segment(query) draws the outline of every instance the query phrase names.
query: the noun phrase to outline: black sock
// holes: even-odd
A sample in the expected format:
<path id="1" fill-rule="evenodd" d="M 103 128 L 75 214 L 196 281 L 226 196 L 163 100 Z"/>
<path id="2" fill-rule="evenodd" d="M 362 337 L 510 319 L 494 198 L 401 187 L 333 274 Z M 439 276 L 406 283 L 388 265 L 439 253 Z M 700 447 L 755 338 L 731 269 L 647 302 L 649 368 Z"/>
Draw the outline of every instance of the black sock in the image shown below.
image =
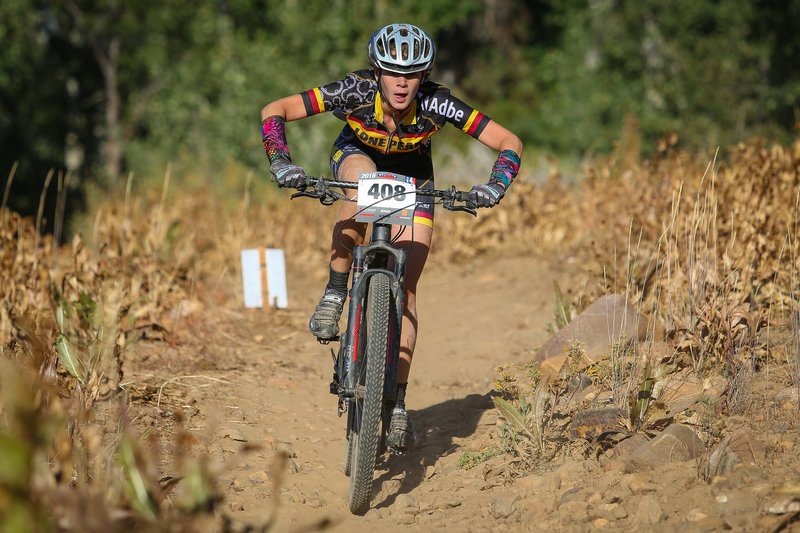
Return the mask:
<path id="1" fill-rule="evenodd" d="M 395 407 L 405 410 L 405 400 L 406 390 L 408 383 L 397 383 L 397 390 Z"/>
<path id="2" fill-rule="evenodd" d="M 347 294 L 348 290 L 348 283 L 350 271 L 342 272 L 338 272 L 330 268 L 329 281 L 326 287 L 326 291 L 334 291 L 340 294 Z"/>

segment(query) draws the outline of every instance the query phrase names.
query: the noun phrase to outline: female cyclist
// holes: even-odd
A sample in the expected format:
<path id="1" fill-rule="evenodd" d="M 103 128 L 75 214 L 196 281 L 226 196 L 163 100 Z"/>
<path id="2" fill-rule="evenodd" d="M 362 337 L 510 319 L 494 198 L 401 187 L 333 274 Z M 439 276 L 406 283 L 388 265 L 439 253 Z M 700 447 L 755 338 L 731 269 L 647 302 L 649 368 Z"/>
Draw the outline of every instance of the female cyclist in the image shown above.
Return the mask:
<path id="1" fill-rule="evenodd" d="M 285 123 L 331 110 L 346 122 L 331 151 L 331 169 L 335 179 L 356 182 L 362 172 L 388 171 L 416 178 L 417 187 L 433 187 L 433 173 L 430 137 L 448 122 L 499 153 L 487 183 L 474 185 L 470 191 L 470 201 L 481 207 L 492 207 L 498 203 L 518 173 L 523 145 L 516 135 L 452 95 L 447 88 L 427 79 L 434 62 L 436 50 L 432 39 L 419 28 L 410 24 L 388 24 L 373 33 L 367 45 L 367 54 L 372 68 L 356 71 L 337 81 L 269 103 L 262 111 L 262 135 L 272 174 L 280 187 L 297 187 L 305 183 L 304 169 L 292 163 L 285 135 Z M 397 246 L 407 249 L 408 257 L 405 273 L 405 301 L 398 373 L 397 403 L 393 412 L 386 444 L 399 448 L 414 446 L 417 438 L 405 409 L 406 388 L 418 330 L 416 303 L 417 285 L 426 262 L 432 238 L 434 213 L 432 200 L 421 199 L 415 208 L 413 232 L 402 232 L 400 227 L 393 228 Z M 309 323 L 310 331 L 321 340 L 335 337 L 346 296 L 354 246 L 364 241 L 367 224 L 354 222 L 356 203 L 342 202 L 333 231 L 329 281 Z"/>

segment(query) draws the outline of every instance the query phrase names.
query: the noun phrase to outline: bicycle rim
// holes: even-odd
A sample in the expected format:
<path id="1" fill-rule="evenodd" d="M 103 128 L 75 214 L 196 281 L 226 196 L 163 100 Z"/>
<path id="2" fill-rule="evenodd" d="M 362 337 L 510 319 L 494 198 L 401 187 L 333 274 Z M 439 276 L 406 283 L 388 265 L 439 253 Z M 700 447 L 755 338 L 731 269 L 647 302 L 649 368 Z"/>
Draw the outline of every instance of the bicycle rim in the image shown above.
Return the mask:
<path id="1" fill-rule="evenodd" d="M 376 274 L 371 278 L 367 294 L 367 308 L 365 313 L 366 337 L 361 339 L 365 347 L 361 361 L 356 365 L 358 386 L 361 392 L 351 403 L 351 409 L 354 409 L 350 434 L 352 439 L 349 506 L 353 514 L 364 514 L 369 508 L 376 457 L 380 438 L 381 417 L 391 298 L 390 283 L 389 277 L 384 274 Z"/>

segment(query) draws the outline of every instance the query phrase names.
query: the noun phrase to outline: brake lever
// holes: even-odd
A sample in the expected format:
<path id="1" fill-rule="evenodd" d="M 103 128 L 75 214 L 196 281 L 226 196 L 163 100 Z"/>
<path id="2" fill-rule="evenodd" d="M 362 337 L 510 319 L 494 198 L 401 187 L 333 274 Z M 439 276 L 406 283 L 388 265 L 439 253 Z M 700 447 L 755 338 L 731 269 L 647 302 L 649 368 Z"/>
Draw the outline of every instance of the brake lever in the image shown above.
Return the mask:
<path id="1" fill-rule="evenodd" d="M 459 211 L 468 213 L 473 216 L 477 216 L 477 211 L 472 208 L 464 206 L 450 205 L 443 204 L 444 208 L 451 211 Z"/>
<path id="2" fill-rule="evenodd" d="M 295 193 L 290 196 L 290 199 L 293 199 L 301 197 L 307 197 L 319 199 L 322 201 L 324 195 L 316 190 L 312 191 L 307 191 L 303 189 Z"/>

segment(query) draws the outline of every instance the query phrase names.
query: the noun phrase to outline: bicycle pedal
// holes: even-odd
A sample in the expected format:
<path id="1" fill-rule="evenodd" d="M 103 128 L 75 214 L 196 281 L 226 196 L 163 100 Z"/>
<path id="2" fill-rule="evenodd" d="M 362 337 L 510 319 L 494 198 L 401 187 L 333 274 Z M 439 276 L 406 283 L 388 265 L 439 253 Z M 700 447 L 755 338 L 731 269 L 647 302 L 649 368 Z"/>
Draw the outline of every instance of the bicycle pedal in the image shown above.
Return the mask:
<path id="1" fill-rule="evenodd" d="M 395 456 L 405 456 L 407 452 L 407 450 L 406 449 L 398 448 L 392 446 L 388 446 L 387 448 L 390 453 Z"/>
<path id="2" fill-rule="evenodd" d="M 317 341 L 321 344 L 323 345 L 327 345 L 331 343 L 332 342 L 337 342 L 341 339 L 339 335 L 329 338 L 324 338 L 316 337 Z"/>

